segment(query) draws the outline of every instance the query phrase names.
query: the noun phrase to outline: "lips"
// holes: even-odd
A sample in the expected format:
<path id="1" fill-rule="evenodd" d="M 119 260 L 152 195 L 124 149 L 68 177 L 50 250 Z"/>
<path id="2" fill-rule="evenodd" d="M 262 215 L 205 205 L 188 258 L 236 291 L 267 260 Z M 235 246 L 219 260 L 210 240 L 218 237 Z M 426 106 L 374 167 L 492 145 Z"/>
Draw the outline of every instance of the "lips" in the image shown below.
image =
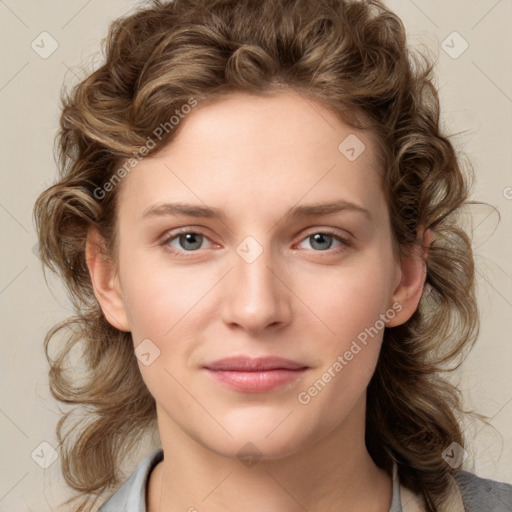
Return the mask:
<path id="1" fill-rule="evenodd" d="M 307 365 L 292 360 L 279 357 L 267 357 L 251 358 L 243 356 L 238 356 L 236 357 L 224 358 L 205 365 L 205 368 L 216 371 L 237 371 L 244 372 L 278 370 L 276 369 L 297 370 L 307 368 Z"/>
<path id="2" fill-rule="evenodd" d="M 204 367 L 208 374 L 218 383 L 235 391 L 247 393 L 259 393 L 268 392 L 282 387 L 288 384 L 297 383 L 309 367 L 299 362 L 277 357 L 269 357 L 251 358 L 242 356 L 222 359 L 208 364 Z"/>

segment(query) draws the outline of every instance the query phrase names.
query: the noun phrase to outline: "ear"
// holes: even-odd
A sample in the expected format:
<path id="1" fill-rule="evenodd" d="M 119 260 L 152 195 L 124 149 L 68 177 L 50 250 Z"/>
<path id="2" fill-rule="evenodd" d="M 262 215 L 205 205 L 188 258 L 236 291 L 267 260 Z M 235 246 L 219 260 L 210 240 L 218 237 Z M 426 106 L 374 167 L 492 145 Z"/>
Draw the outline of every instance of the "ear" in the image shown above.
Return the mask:
<path id="1" fill-rule="evenodd" d="M 86 244 L 86 260 L 94 291 L 95 296 L 106 318 L 110 324 L 119 330 L 129 332 L 131 331 L 118 278 L 114 268 L 114 264 L 106 253 L 103 241 L 96 229 L 90 228 L 88 234 Z"/>
<path id="2" fill-rule="evenodd" d="M 422 296 L 427 271 L 426 267 L 428 255 L 428 251 L 432 240 L 432 233 L 429 229 L 425 230 L 420 228 L 418 237 L 422 242 L 421 246 L 416 246 L 407 254 L 402 257 L 400 264 L 400 280 L 393 294 L 392 298 L 393 304 L 400 305 L 401 308 L 396 307 L 397 314 L 386 323 L 386 327 L 393 327 L 405 323 L 414 313 L 418 306 Z"/>

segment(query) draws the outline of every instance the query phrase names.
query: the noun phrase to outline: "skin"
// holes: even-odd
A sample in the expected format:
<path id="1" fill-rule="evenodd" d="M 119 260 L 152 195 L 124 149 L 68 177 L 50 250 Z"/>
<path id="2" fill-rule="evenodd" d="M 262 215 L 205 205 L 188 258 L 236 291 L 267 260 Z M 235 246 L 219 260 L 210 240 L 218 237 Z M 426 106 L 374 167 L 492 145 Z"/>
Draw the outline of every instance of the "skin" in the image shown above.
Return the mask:
<path id="1" fill-rule="evenodd" d="M 147 157 L 122 180 L 119 211 L 119 272 L 97 251 L 98 234 L 90 230 L 86 253 L 94 291 L 108 321 L 120 330 L 131 331 L 135 347 L 148 338 L 161 352 L 149 366 L 138 362 L 143 379 L 157 402 L 158 426 L 165 457 L 150 475 L 147 500 L 148 511 L 218 511 L 233 510 L 281 512 L 318 511 L 387 512 L 391 503 L 392 479 L 374 464 L 364 443 L 366 388 L 377 364 L 383 330 L 379 331 L 308 404 L 299 403 L 298 394 L 308 390 L 351 345 L 357 336 L 398 303 L 401 309 L 387 323 L 388 328 L 405 322 L 417 308 L 425 277 L 425 256 L 416 251 L 398 261 L 393 252 L 388 210 L 381 184 L 377 146 L 369 133 L 358 132 L 341 122 L 323 105 L 286 90 L 267 98 L 238 92 L 229 98 L 198 106 L 184 119 L 178 137 L 156 156 Z M 202 369 L 203 364 L 231 355 L 276 355 L 298 361 L 309 367 L 302 377 L 278 390 L 262 393 L 245 393 L 221 386 Z M 219 208 L 225 213 L 225 219 L 162 216 L 140 219 L 151 205 L 178 201 Z M 290 220 L 285 215 L 294 206 L 339 200 L 349 201 L 367 210 L 369 216 L 352 209 L 326 215 Z M 351 162 L 337 148 L 349 134 L 356 134 L 366 147 L 357 159 Z M 263 252 L 250 264 L 236 252 L 242 241 L 251 235 Z M 262 456 L 256 464 L 248 468 L 236 455 L 250 441 Z M 189 232 L 202 234 L 194 248 L 173 234 L 173 230 L 184 227 Z M 317 242 L 310 236 L 330 227 L 337 235 Z"/>

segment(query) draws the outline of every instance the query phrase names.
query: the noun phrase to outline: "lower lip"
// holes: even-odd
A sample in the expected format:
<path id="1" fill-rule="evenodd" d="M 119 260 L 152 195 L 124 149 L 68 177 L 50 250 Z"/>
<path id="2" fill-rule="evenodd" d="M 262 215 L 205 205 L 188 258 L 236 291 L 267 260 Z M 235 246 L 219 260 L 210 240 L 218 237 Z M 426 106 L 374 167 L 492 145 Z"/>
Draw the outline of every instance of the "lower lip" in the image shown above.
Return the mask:
<path id="1" fill-rule="evenodd" d="M 257 393 L 271 391 L 301 378 L 305 372 L 306 368 L 294 370 L 284 369 L 280 369 L 264 371 L 252 371 L 248 372 L 240 371 L 216 371 L 207 369 L 208 373 L 219 382 L 233 389 L 244 392 L 253 393 Z"/>

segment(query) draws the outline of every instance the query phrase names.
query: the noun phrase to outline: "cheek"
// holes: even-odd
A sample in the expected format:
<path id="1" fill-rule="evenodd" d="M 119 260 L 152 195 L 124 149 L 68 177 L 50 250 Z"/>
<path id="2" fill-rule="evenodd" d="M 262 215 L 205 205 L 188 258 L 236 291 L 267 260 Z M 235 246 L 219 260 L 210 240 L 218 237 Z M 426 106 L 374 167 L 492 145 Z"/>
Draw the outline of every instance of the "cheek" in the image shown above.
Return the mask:
<path id="1" fill-rule="evenodd" d="M 143 379 L 149 391 L 159 404 L 168 404 L 171 396 L 173 410 L 181 411 L 190 406 L 190 398 L 182 387 L 187 381 L 189 369 L 187 364 L 196 344 L 198 314 L 200 315 L 199 299 L 205 294 L 206 283 L 201 284 L 201 279 L 191 278 L 189 272 L 139 265 L 134 259 L 131 269 L 130 277 L 126 284 L 126 301 L 132 328 L 132 337 L 135 348 L 145 343 L 151 358 L 150 364 L 145 365 L 143 359 L 139 357 L 139 368 Z"/>
<path id="2" fill-rule="evenodd" d="M 386 258 L 360 258 L 355 264 L 332 271 L 328 274 L 311 276 L 304 280 L 297 294 L 302 297 L 306 297 L 305 304 L 319 319 L 318 323 L 324 325 L 323 335 L 320 339 L 324 339 L 328 345 L 343 345 L 374 325 L 389 307 L 392 294 L 392 267 L 385 263 Z"/>
<path id="3" fill-rule="evenodd" d="M 375 369 L 382 341 L 386 318 L 393 319 L 395 312 L 390 306 L 392 271 L 391 261 L 383 253 L 382 257 L 361 258 L 352 266 L 331 274 L 327 280 L 317 279 L 315 285 L 306 282 L 302 294 L 309 290 L 307 304 L 318 318 L 313 329 L 309 331 L 314 340 L 315 352 L 320 355 L 321 365 L 303 389 L 315 382 L 319 382 L 310 396 L 324 395 L 318 402 L 332 403 L 341 406 L 346 404 L 349 397 L 357 398 L 365 389 Z"/>
<path id="4" fill-rule="evenodd" d="M 215 276 L 210 272 L 193 271 L 189 268 L 171 267 L 152 265 L 142 259 L 138 262 L 134 259 L 125 269 L 126 276 L 124 289 L 126 298 L 125 302 L 132 325 L 132 332 L 136 343 L 140 338 L 153 337 L 160 341 L 172 336 L 173 330 L 190 321 L 188 314 L 192 313 L 215 283 Z"/>
<path id="5" fill-rule="evenodd" d="M 320 417 L 322 422 L 321 430 L 325 433 L 331 431 L 344 420 L 356 404 L 361 401 L 363 396 L 377 365 L 384 329 L 380 315 L 385 314 L 388 296 L 384 293 L 385 285 L 381 280 L 377 280 L 379 272 L 369 271 L 365 273 L 351 273 L 335 283 L 340 285 L 330 287 L 329 292 L 322 297 L 321 294 L 316 295 L 316 305 L 327 328 L 322 325 L 309 333 L 314 340 L 314 353 L 318 355 L 321 364 L 301 385 L 296 397 L 296 402 L 302 413 L 312 417 Z"/>
<path id="6" fill-rule="evenodd" d="M 187 365 L 193 360 L 192 356 L 197 347 L 199 335 L 207 324 L 214 320 L 215 308 L 209 307 L 212 295 L 207 295 L 219 279 L 212 268 L 200 270 L 183 267 L 163 265 L 161 260 L 158 265 L 143 256 L 129 259 L 124 266 L 123 290 L 125 298 L 125 304 L 130 320 L 133 343 L 135 348 L 144 343 L 151 355 L 151 364 L 145 365 L 139 357 L 139 367 L 143 378 L 149 390 L 156 400 L 165 402 L 172 393 L 174 405 L 186 407 L 188 402 L 178 383 L 187 382 L 190 370 Z"/>

